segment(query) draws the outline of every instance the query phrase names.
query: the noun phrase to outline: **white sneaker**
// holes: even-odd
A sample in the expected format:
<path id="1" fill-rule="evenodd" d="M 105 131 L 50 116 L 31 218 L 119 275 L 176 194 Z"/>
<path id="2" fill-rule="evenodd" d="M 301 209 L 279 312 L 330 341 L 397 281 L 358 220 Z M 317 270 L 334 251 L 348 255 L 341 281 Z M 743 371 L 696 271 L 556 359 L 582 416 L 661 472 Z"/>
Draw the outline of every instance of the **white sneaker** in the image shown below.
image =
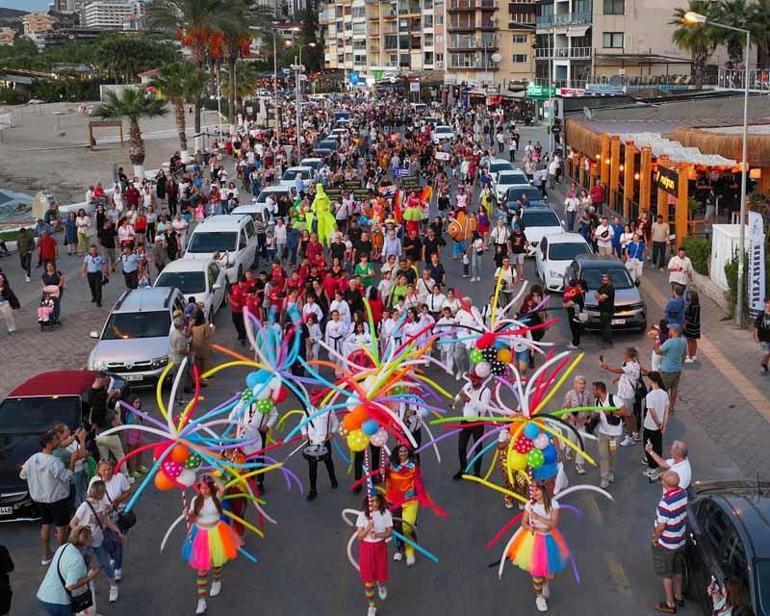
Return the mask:
<path id="1" fill-rule="evenodd" d="M 503 503 L 506 509 L 513 509 L 515 503 L 507 501 Z"/>
<path id="2" fill-rule="evenodd" d="M 406 557 L 406 563 L 408 567 L 414 566 L 416 559 L 414 555 L 415 554 L 407 554 Z"/>
<path id="3" fill-rule="evenodd" d="M 397 551 L 393 556 L 393 560 L 397 562 L 402 560 L 404 555 L 402 554 L 404 553 L 400 552 Z"/>
<path id="4" fill-rule="evenodd" d="M 52 560 L 52 558 L 43 558 L 41 561 L 41 566 L 47 566 L 51 564 Z"/>
<path id="5" fill-rule="evenodd" d="M 605 490 L 609 488 L 609 481 L 602 479 L 600 483 L 600 488 L 605 489 Z"/>
<path id="6" fill-rule="evenodd" d="M 115 586 L 110 586 L 109 595 L 108 600 L 109 598 L 109 602 L 116 602 L 119 596 L 119 589 L 117 585 L 113 585 Z"/>
<path id="7" fill-rule="evenodd" d="M 610 483 L 614 483 L 615 481 L 615 477 L 614 473 L 610 473 L 608 477 L 609 484 Z"/>
<path id="8" fill-rule="evenodd" d="M 376 616 L 377 610 L 377 608 L 373 606 L 372 606 L 368 608 L 367 612 L 367 616 Z"/>
<path id="9" fill-rule="evenodd" d="M 686 357 L 684 361 L 684 363 L 689 364 L 691 364 L 695 362 L 695 360 L 691 357 Z"/>
<path id="10" fill-rule="evenodd" d="M 122 579 L 122 569 L 120 568 L 115 568 L 114 571 L 114 578 L 116 582 L 121 581 Z"/>
<path id="11" fill-rule="evenodd" d="M 571 343 L 567 345 L 567 348 L 571 350 L 575 350 L 579 348 L 579 347 Z"/>
<path id="12" fill-rule="evenodd" d="M 548 605 L 547 601 L 545 597 L 541 595 L 537 595 L 536 600 L 536 604 L 538 611 L 543 612 L 548 611 Z"/>
<path id="13" fill-rule="evenodd" d="M 25 276 L 25 282 L 31 282 L 31 278 L 29 276 Z"/>
<path id="14" fill-rule="evenodd" d="M 209 595 L 213 597 L 220 595 L 222 587 L 222 583 L 221 580 L 214 580 L 212 583 Z"/>
<path id="15" fill-rule="evenodd" d="M 197 615 L 201 615 L 206 613 L 207 609 L 207 604 L 205 599 L 203 598 L 199 598 L 198 601 L 196 608 L 195 614 Z"/>
<path id="16" fill-rule="evenodd" d="M 379 598 L 383 601 L 387 599 L 388 593 L 388 591 L 386 585 L 377 583 L 379 584 L 377 584 Z"/>
<path id="17" fill-rule="evenodd" d="M 583 465 L 576 465 L 576 473 L 579 475 L 583 475 L 586 473 L 585 469 Z"/>
<path id="18" fill-rule="evenodd" d="M 635 442 L 633 438 L 630 434 L 627 434 L 620 443 L 620 447 L 625 447 L 633 445 Z"/>

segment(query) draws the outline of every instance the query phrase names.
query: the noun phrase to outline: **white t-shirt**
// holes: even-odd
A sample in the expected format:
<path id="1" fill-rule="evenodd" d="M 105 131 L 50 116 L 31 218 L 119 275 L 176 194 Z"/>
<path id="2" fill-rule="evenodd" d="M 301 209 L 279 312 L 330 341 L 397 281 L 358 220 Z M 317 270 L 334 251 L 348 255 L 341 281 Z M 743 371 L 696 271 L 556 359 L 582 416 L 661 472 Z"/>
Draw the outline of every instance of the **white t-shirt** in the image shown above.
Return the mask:
<path id="1" fill-rule="evenodd" d="M 556 499 L 551 499 L 551 513 L 546 512 L 544 505 L 540 503 L 533 503 L 529 502 L 525 505 L 525 509 L 529 514 L 534 513 L 539 516 L 545 518 L 551 518 L 554 511 L 559 509 L 560 505 Z M 530 517 L 530 525 L 537 529 L 547 530 L 547 526 L 540 521 Z"/>
<path id="2" fill-rule="evenodd" d="M 384 539 L 376 537 L 374 533 L 382 533 L 393 527 L 392 514 L 387 510 L 383 513 L 376 511 L 371 513 L 373 524 L 373 528 L 362 540 L 366 542 L 373 543 L 384 541 Z M 357 519 L 356 524 L 356 528 L 364 528 L 368 525 L 369 520 L 363 512 L 360 512 Z"/>
<path id="3" fill-rule="evenodd" d="M 611 246 L 614 235 L 614 229 L 609 225 L 599 225 L 596 229 L 595 233 L 596 239 L 598 245 L 603 247 L 607 247 Z M 606 238 L 604 235 L 606 232 Z"/>
<path id="4" fill-rule="evenodd" d="M 669 275 L 669 282 L 677 283 L 684 286 L 687 286 L 692 275 L 693 270 L 691 261 L 688 257 L 680 258 L 677 254 L 671 258 L 668 265 Z"/>
<path id="5" fill-rule="evenodd" d="M 611 425 L 607 420 L 607 413 L 599 412 L 599 433 L 609 436 L 623 436 L 623 420 L 619 421 L 617 425 Z M 622 401 L 616 396 L 609 394 L 604 402 L 597 401 L 597 406 L 609 407 L 613 407 L 622 405 Z M 615 411 L 612 415 L 620 418 Z"/>
<path id="6" fill-rule="evenodd" d="M 111 507 L 112 503 L 113 502 L 118 499 L 121 494 L 130 488 L 130 485 L 126 476 L 120 472 L 114 473 L 109 481 L 105 482 L 105 495 L 102 500 L 102 504 L 107 508 Z M 94 482 L 102 479 L 96 475 L 89 481 L 89 489 Z M 118 509 L 122 509 L 121 505 Z"/>
<path id="7" fill-rule="evenodd" d="M 665 411 L 669 403 L 669 397 L 666 391 L 661 388 L 650 390 L 646 396 L 646 402 L 647 412 L 643 423 L 643 427 L 648 430 L 659 430 L 652 416 L 653 412 L 658 423 L 662 424 L 665 416 Z"/>
<path id="8" fill-rule="evenodd" d="M 106 511 L 106 507 L 102 500 L 98 503 L 91 503 L 87 500 L 82 502 L 76 511 L 75 516 L 79 521 L 79 526 L 88 526 L 92 533 L 91 547 L 98 547 L 102 545 L 104 536 L 103 535 L 102 524 L 94 514 L 94 512 L 100 515 Z"/>
<path id="9" fill-rule="evenodd" d="M 617 395 L 627 401 L 633 402 L 635 395 L 635 389 L 641 375 L 641 371 L 639 363 L 635 361 L 627 361 L 623 367 L 623 372 L 618 382 L 618 390 Z"/>
<path id="10" fill-rule="evenodd" d="M 679 477 L 679 487 L 686 490 L 689 486 L 691 482 L 691 468 L 689 460 L 686 458 L 678 463 L 674 462 L 673 458 L 666 460 L 666 464 L 669 466 L 669 470 L 676 472 Z"/>

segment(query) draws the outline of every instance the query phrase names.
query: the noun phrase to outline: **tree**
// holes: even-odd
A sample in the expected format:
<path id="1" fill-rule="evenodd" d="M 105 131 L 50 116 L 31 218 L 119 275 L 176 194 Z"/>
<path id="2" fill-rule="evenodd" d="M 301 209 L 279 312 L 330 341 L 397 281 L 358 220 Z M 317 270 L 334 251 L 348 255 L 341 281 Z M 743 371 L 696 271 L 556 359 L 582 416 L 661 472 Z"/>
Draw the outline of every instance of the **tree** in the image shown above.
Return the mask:
<path id="1" fill-rule="evenodd" d="M 139 123 L 140 119 L 164 116 L 168 111 L 164 102 L 154 94 L 138 88 L 126 88 L 117 93 L 111 90 L 105 93 L 105 102 L 95 107 L 93 113 L 97 116 L 107 119 L 117 119 L 127 121 L 129 126 L 129 158 L 134 168 L 134 174 L 141 179 L 144 177 L 145 148 Z"/>
<path id="2" fill-rule="evenodd" d="M 713 20 L 726 25 L 747 29 L 753 12 L 753 7 L 748 4 L 747 0 L 721 0 L 714 9 Z M 730 62 L 733 68 L 738 68 L 743 62 L 745 42 L 745 34 L 721 28 L 713 28 L 713 34 L 716 42 L 724 44 L 727 50 Z"/>
<path id="3" fill-rule="evenodd" d="M 766 67 L 770 61 L 770 0 L 756 0 L 751 7 L 751 12 L 749 22 L 749 27 L 752 37 L 752 41 L 756 43 L 757 47 L 757 67 Z"/>
<path id="4" fill-rule="evenodd" d="M 106 73 L 117 83 L 135 83 L 138 79 L 138 73 L 158 66 L 163 63 L 173 61 L 177 54 L 175 49 L 169 44 L 153 40 L 143 36 L 127 36 L 120 34 L 108 36 L 100 40 L 94 52 L 94 60 L 97 67 Z"/>
<path id="5" fill-rule="evenodd" d="M 223 93 L 231 100 L 235 100 L 235 108 L 238 109 L 243 105 L 243 100 L 253 94 L 257 88 L 260 78 L 260 72 L 255 64 L 252 62 L 239 61 L 237 65 L 235 73 L 235 87 L 230 87 L 233 82 L 232 76 L 228 73 L 225 73 L 222 86 Z"/>
<path id="6" fill-rule="evenodd" d="M 705 78 L 707 62 L 716 45 L 712 27 L 705 24 L 691 24 L 684 19 L 685 14 L 690 11 L 710 16 L 712 9 L 712 5 L 704 0 L 690 0 L 687 8 L 676 8 L 673 17 L 669 24 L 677 26 L 672 37 L 676 45 L 682 49 L 690 52 L 692 59 L 692 71 L 696 86 L 701 87 Z"/>
<path id="7" fill-rule="evenodd" d="M 176 126 L 179 140 L 180 154 L 183 163 L 189 160 L 186 130 L 185 103 L 198 104 L 207 80 L 206 74 L 192 63 L 179 61 L 165 64 L 159 68 L 158 74 L 151 82 L 151 86 L 158 89 L 161 95 L 169 99 L 174 106 Z"/>
<path id="8" fill-rule="evenodd" d="M 322 69 L 324 62 L 324 57 L 323 38 L 317 39 L 317 32 L 319 31 L 318 16 L 318 12 L 309 5 L 306 9 L 297 14 L 297 19 L 302 22 L 302 29 L 300 33 L 300 42 L 305 48 L 303 51 L 303 63 L 308 73 Z"/>

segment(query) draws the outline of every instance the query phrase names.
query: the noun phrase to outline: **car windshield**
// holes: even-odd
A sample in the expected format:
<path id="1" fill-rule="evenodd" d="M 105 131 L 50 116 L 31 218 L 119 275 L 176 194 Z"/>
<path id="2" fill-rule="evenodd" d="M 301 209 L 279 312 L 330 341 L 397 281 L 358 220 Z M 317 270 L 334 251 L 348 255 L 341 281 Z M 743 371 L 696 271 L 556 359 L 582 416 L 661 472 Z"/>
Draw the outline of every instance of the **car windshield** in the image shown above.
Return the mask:
<path id="1" fill-rule="evenodd" d="M 154 286 L 171 287 L 179 289 L 185 295 L 196 293 L 202 293 L 206 291 L 204 273 L 201 271 L 191 271 L 187 272 L 163 272 L 156 281 Z"/>
<path id="2" fill-rule="evenodd" d="M 43 397 L 38 396 L 34 397 L 7 398 L 0 407 L 0 434 L 43 433 L 57 423 L 64 423 L 70 426 L 76 425 L 78 421 L 81 403 L 79 398 L 75 396 L 51 396 Z"/>
<path id="3" fill-rule="evenodd" d="M 519 184 L 527 184 L 528 180 L 524 174 L 516 172 L 503 171 L 498 177 L 498 184 L 512 185 Z"/>
<path id="4" fill-rule="evenodd" d="M 507 162 L 493 162 L 495 163 L 490 163 L 489 168 L 490 173 L 494 173 L 499 172 L 505 170 L 512 170 L 512 165 Z"/>
<path id="5" fill-rule="evenodd" d="M 579 242 L 573 243 L 559 243 L 551 244 L 549 249 L 548 258 L 554 261 L 572 261 L 577 255 L 589 253 L 589 248 L 585 243 Z"/>
<path id="6" fill-rule="evenodd" d="M 518 201 L 525 192 L 529 201 L 541 201 L 541 195 L 539 191 L 532 187 L 525 186 L 523 187 L 511 187 L 508 191 L 507 201 L 512 202 Z"/>
<path id="7" fill-rule="evenodd" d="M 525 211 L 522 216 L 522 222 L 525 229 L 529 227 L 550 227 L 559 226 L 559 220 L 555 213 L 549 211 L 537 212 Z"/>
<path id="8" fill-rule="evenodd" d="M 291 181 L 295 180 L 296 176 L 299 174 L 302 179 L 305 180 L 309 179 L 310 175 L 310 172 L 306 170 L 299 171 L 297 170 L 293 170 L 289 169 L 282 175 L 282 180 L 287 181 Z"/>
<path id="9" fill-rule="evenodd" d="M 238 236 L 237 232 L 229 231 L 213 231 L 209 232 L 204 232 L 194 233 L 187 248 L 187 252 L 194 253 L 211 253 L 237 250 L 237 240 Z"/>
<path id="10" fill-rule="evenodd" d="M 601 285 L 602 274 L 606 272 L 610 274 L 614 288 L 617 290 L 632 289 L 634 285 L 629 275 L 628 270 L 624 267 L 612 266 L 614 267 L 584 269 L 582 273 L 582 277 L 587 283 L 589 290 L 597 290 Z"/>
<path id="11" fill-rule="evenodd" d="M 770 613 L 770 560 L 759 560 L 756 567 L 757 575 L 757 596 L 759 600 L 761 611 L 761 613 L 767 614 Z"/>
<path id="12" fill-rule="evenodd" d="M 110 340 L 165 337 L 169 334 L 171 323 L 169 311 L 161 311 L 126 313 L 113 313 L 110 317 L 103 333 L 102 340 Z"/>
<path id="13" fill-rule="evenodd" d="M 287 191 L 271 191 L 263 190 L 259 195 L 256 202 L 262 204 L 267 203 L 267 196 L 272 196 L 273 200 L 276 201 L 283 195 L 289 194 Z"/>
<path id="14" fill-rule="evenodd" d="M 450 133 L 452 132 L 452 128 L 448 126 L 438 126 L 434 129 L 436 133 Z"/>

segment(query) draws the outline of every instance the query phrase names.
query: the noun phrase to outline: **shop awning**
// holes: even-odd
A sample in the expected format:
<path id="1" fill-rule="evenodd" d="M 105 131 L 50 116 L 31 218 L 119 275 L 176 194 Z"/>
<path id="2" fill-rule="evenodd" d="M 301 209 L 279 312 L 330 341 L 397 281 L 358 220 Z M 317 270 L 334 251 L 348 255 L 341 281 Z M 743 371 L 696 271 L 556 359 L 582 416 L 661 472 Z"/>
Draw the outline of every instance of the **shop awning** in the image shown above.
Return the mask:
<path id="1" fill-rule="evenodd" d="M 655 158 L 665 156 L 674 162 L 687 163 L 708 166 L 726 166 L 733 167 L 737 165 L 737 161 L 713 154 L 704 154 L 697 148 L 683 146 L 680 142 L 671 140 L 664 137 L 659 133 L 645 132 L 641 133 L 626 133 L 618 135 L 623 142 L 632 141 L 636 147 L 650 147 Z"/>

